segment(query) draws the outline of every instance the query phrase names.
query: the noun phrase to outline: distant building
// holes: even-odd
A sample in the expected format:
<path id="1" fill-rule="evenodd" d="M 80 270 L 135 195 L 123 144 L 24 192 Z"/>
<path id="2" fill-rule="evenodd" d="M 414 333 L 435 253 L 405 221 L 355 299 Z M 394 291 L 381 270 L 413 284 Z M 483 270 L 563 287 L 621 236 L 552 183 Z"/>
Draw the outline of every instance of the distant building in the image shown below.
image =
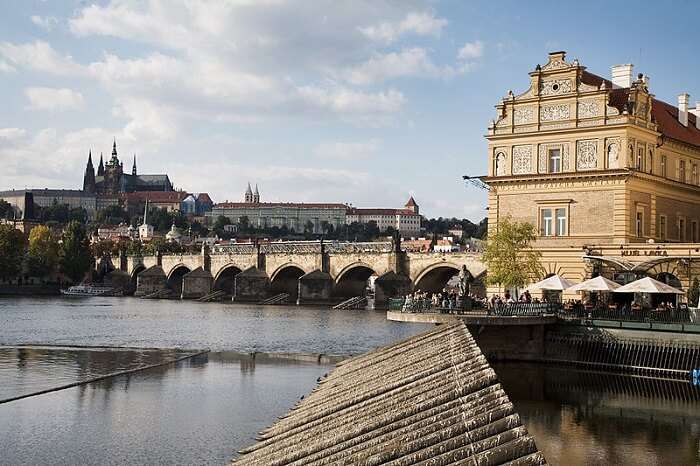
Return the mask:
<path id="1" fill-rule="evenodd" d="M 85 209 L 90 220 L 94 219 L 97 208 L 95 195 L 79 190 L 55 189 L 26 189 L 22 190 L 12 190 L 0 192 L 0 198 L 12 205 L 15 210 L 16 218 L 31 220 L 35 218 L 34 206 L 45 207 L 49 207 L 55 204 L 60 205 L 66 204 L 69 208 L 81 208 Z"/>
<path id="2" fill-rule="evenodd" d="M 206 193 L 194 193 L 186 196 L 181 202 L 181 207 L 180 209 L 183 214 L 197 216 L 204 216 L 206 213 L 211 211 L 214 204 L 210 196 Z"/>
<path id="3" fill-rule="evenodd" d="M 240 225 L 243 218 L 247 219 L 247 225 L 258 228 L 284 227 L 299 233 L 309 230 L 314 233 L 322 233 L 324 222 L 338 228 L 346 223 L 347 205 L 339 203 L 290 203 L 274 202 L 268 203 L 260 202 L 260 195 L 257 185 L 254 193 L 249 183 L 244 196 L 244 202 L 227 202 L 214 205 L 210 212 L 205 213 L 210 225 L 220 216 L 228 217 L 232 223 Z"/>
<path id="4" fill-rule="evenodd" d="M 143 241 L 144 240 L 149 240 L 153 238 L 154 234 L 154 227 L 148 224 L 148 219 L 149 201 L 147 200 L 145 204 L 144 211 L 143 222 L 138 228 L 138 238 Z"/>
<path id="5" fill-rule="evenodd" d="M 138 175 L 135 155 L 134 154 L 132 169 L 130 174 L 124 172 L 123 162 L 118 159 L 116 143 L 114 140 L 111 158 L 105 163 L 101 154 L 97 173 L 93 167 L 91 150 L 89 153 L 88 160 L 84 174 L 83 191 L 95 195 L 100 199 L 104 198 L 112 200 L 118 198 L 119 194 L 143 191 L 173 191 L 173 186 L 167 174 L 145 175 Z"/>
<path id="6" fill-rule="evenodd" d="M 443 253 L 460 252 L 461 248 L 460 245 L 455 242 L 453 237 L 444 237 L 437 240 L 433 247 L 433 251 Z"/>
<path id="7" fill-rule="evenodd" d="M 450 228 L 448 231 L 449 235 L 450 235 L 461 240 L 464 234 L 464 230 L 460 227 L 453 227 L 455 228 Z"/>
<path id="8" fill-rule="evenodd" d="M 415 237 L 420 234 L 421 222 L 421 216 L 419 213 L 419 207 L 412 196 L 406 204 L 403 209 L 369 208 L 349 208 L 347 213 L 346 222 L 350 224 L 355 222 L 365 224 L 374 221 L 382 232 L 387 230 L 390 227 L 399 231 L 402 236 L 409 237 Z"/>
<path id="9" fill-rule="evenodd" d="M 180 212 L 182 203 L 187 197 L 188 193 L 181 191 L 171 191 L 167 192 L 153 191 L 142 191 L 138 192 L 124 193 L 120 195 L 121 203 L 125 210 L 132 215 L 142 211 L 146 203 L 149 203 L 150 208 L 155 208 L 164 209 L 169 212 Z"/>

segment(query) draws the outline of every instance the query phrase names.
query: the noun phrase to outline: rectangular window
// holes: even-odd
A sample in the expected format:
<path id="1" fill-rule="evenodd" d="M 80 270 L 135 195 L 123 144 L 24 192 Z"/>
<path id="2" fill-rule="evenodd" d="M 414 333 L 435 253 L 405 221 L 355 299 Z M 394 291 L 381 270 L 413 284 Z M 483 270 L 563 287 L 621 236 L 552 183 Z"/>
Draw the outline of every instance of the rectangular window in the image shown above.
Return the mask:
<path id="1" fill-rule="evenodd" d="M 561 153 L 560 149 L 549 149 L 549 173 L 558 173 L 562 171 L 561 162 Z"/>
<path id="2" fill-rule="evenodd" d="M 567 217 L 565 208 L 558 208 L 555 210 L 556 218 L 556 236 L 567 236 Z"/>
<path id="3" fill-rule="evenodd" d="M 636 168 L 641 171 L 645 171 L 644 162 L 644 148 L 640 147 L 638 150 L 637 157 Z"/>
<path id="4" fill-rule="evenodd" d="M 691 242 L 696 243 L 698 242 L 699 231 L 698 230 L 698 222 L 696 221 L 692 221 L 691 224 Z"/>
<path id="5" fill-rule="evenodd" d="M 648 161 L 647 165 L 648 173 L 653 174 L 654 170 L 654 161 L 653 152 L 650 150 L 649 149 L 648 156 Z"/>
<path id="6" fill-rule="evenodd" d="M 644 236 L 643 228 L 644 224 L 644 218 L 643 211 L 639 210 L 636 213 L 636 236 L 640 238 Z"/>
<path id="7" fill-rule="evenodd" d="M 684 242 L 686 241 L 686 222 L 684 217 L 679 217 L 678 221 L 679 235 L 679 241 Z"/>
<path id="8" fill-rule="evenodd" d="M 553 236 L 554 234 L 552 213 L 552 209 L 541 209 L 541 232 L 542 236 Z"/>
<path id="9" fill-rule="evenodd" d="M 686 181 L 686 163 L 684 160 L 680 160 L 682 161 L 679 161 L 679 181 L 685 183 Z"/>
<path id="10" fill-rule="evenodd" d="M 662 155 L 661 160 L 661 175 L 662 177 L 666 177 L 667 176 L 667 172 L 666 168 L 667 164 L 667 157 L 666 155 Z"/>
<path id="11" fill-rule="evenodd" d="M 695 185 L 699 184 L 698 183 L 698 166 L 695 162 L 692 166 L 692 183 Z"/>
<path id="12" fill-rule="evenodd" d="M 659 236 L 661 240 L 665 241 L 667 237 L 667 225 L 666 216 L 664 215 L 660 215 L 659 220 Z"/>

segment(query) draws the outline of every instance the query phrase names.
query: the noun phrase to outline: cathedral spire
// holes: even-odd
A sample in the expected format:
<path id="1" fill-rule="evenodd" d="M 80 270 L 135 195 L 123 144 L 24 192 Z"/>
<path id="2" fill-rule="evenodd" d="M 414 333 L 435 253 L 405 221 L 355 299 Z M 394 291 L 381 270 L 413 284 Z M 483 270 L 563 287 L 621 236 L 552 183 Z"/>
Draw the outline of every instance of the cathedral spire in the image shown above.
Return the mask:
<path id="1" fill-rule="evenodd" d="M 104 154 L 100 153 L 100 159 L 97 172 L 97 176 L 104 176 L 104 168 L 103 155 Z"/>
<path id="2" fill-rule="evenodd" d="M 250 182 L 248 182 L 247 187 L 244 198 L 244 202 L 247 203 L 252 203 L 253 201 L 253 193 L 251 187 Z"/>
<path id="3" fill-rule="evenodd" d="M 137 174 L 136 156 L 136 154 L 134 154 L 133 161 L 132 171 L 132 175 L 136 176 Z"/>
<path id="4" fill-rule="evenodd" d="M 113 146 L 110 163 L 114 165 L 118 164 L 118 157 L 116 145 L 116 139 L 114 139 Z"/>
<path id="5" fill-rule="evenodd" d="M 260 202 L 260 196 L 258 188 L 258 187 L 257 183 L 255 186 L 255 190 L 253 196 L 253 202 L 257 204 L 258 203 Z"/>
<path id="6" fill-rule="evenodd" d="M 83 187 L 83 191 L 90 193 L 94 193 L 96 189 L 95 174 L 93 163 L 92 164 L 91 149 L 89 152 L 88 159 L 84 175 Z"/>

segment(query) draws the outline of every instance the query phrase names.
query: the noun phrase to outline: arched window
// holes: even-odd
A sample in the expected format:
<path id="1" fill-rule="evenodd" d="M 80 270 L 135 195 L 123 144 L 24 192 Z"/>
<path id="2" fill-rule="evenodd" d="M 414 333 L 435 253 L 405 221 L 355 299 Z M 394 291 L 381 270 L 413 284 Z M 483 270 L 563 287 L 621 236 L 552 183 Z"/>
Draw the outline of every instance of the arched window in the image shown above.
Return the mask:
<path id="1" fill-rule="evenodd" d="M 648 160 L 647 165 L 648 173 L 652 174 L 654 173 L 653 154 L 652 150 L 649 150 L 648 155 Z"/>
<path id="2" fill-rule="evenodd" d="M 608 168 L 619 168 L 619 147 L 618 143 L 614 142 L 609 145 L 607 151 L 607 156 Z"/>

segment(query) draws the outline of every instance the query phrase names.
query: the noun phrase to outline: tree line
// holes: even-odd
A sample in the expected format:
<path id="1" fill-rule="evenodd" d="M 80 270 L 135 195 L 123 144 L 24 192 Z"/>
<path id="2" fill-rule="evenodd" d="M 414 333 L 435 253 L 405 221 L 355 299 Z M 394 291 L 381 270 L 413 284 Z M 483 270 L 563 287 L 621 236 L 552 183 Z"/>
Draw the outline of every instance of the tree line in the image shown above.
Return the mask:
<path id="1" fill-rule="evenodd" d="M 80 222 L 74 220 L 69 223 L 60 235 L 45 225 L 38 225 L 32 228 L 28 236 L 10 225 L 0 225 L 0 279 L 7 281 L 13 280 L 26 275 L 33 277 L 50 280 L 58 274 L 73 282 L 80 282 L 92 266 L 93 258 L 88 235 L 84 225 Z"/>

